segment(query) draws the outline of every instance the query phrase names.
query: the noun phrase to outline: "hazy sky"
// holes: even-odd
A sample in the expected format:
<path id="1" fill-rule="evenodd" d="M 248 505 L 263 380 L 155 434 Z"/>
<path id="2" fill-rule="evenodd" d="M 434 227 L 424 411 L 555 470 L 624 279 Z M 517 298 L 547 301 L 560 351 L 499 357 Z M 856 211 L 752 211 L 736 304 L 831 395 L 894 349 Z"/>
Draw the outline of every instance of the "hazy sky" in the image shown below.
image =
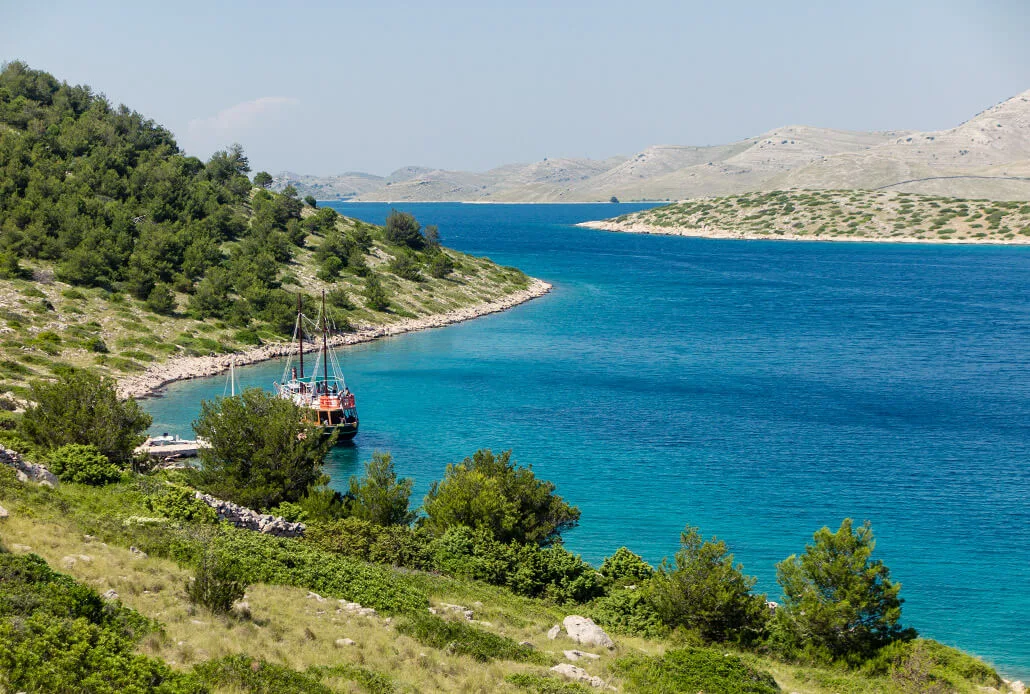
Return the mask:
<path id="1" fill-rule="evenodd" d="M 71 83 L 85 83 L 169 127 L 187 152 L 206 158 L 213 150 L 238 140 L 257 169 L 325 174 L 356 170 L 382 174 L 407 164 L 474 170 L 550 157 L 627 155 L 653 144 L 717 144 L 752 136 L 781 125 L 802 124 L 847 129 L 945 129 L 1030 86 L 1030 0 L 924 0 L 637 2 L 377 2 L 105 2 L 0 0 L 0 60 L 22 59 Z"/>

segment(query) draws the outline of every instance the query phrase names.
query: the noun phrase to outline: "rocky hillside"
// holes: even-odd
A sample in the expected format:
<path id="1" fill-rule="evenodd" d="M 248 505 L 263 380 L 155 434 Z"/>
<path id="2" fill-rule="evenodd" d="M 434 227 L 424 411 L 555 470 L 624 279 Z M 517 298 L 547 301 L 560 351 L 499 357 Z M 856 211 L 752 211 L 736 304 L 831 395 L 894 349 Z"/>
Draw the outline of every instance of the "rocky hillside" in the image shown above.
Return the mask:
<path id="1" fill-rule="evenodd" d="M 906 242 L 1030 244 L 1030 203 L 949 198 L 888 191 L 832 190 L 792 190 L 695 199 L 598 222 L 587 222 L 582 225 L 603 230 L 723 238 Z"/>
<path id="2" fill-rule="evenodd" d="M 988 109 L 953 129 L 929 132 L 900 131 L 852 132 L 796 125 L 777 128 L 759 136 L 726 145 L 702 147 L 659 145 L 630 156 L 620 156 L 600 161 L 585 159 L 557 159 L 528 164 L 512 164 L 477 174 L 407 166 L 386 178 L 359 174 L 320 178 L 285 173 L 276 178 L 277 186 L 295 185 L 301 193 L 325 199 L 345 198 L 366 201 L 490 201 L 503 202 L 608 201 L 613 194 L 621 200 L 673 200 L 716 195 L 795 188 L 820 189 L 881 188 L 939 195 L 1007 200 L 1030 200 L 1030 94 L 1029 90 Z"/>

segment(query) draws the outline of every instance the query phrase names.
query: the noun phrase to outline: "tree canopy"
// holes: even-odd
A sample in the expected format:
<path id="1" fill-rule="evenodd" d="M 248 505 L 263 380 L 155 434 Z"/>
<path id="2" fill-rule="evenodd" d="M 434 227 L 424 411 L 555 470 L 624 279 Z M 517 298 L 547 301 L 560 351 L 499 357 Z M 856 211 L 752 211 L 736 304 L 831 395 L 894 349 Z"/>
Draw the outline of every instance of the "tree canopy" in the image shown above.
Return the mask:
<path id="1" fill-rule="evenodd" d="M 118 400 L 114 379 L 100 376 L 87 370 L 66 368 L 55 381 L 35 381 L 30 384 L 29 399 L 36 404 L 27 408 L 20 422 L 20 432 L 29 440 L 45 449 L 56 449 L 69 444 L 92 446 L 113 463 L 123 466 L 131 460 L 135 448 L 145 440 L 144 433 L 153 420 L 134 400 Z"/>
<path id="2" fill-rule="evenodd" d="M 304 421 L 302 410 L 291 402 L 256 388 L 250 388 L 238 396 L 202 402 L 200 416 L 193 424 L 195 433 L 209 442 L 210 447 L 201 449 L 202 468 L 197 474 L 198 485 L 216 495 L 251 508 L 267 509 L 285 502 L 297 502 L 322 479 L 321 466 L 334 442 L 333 438 L 323 438 L 320 430 L 315 424 Z"/>
<path id="3" fill-rule="evenodd" d="M 517 467 L 508 450 L 496 456 L 489 450 L 479 450 L 473 456 L 465 458 L 461 463 L 448 465 L 444 479 L 433 483 L 424 501 L 425 525 L 433 532 L 441 534 L 451 527 L 458 526 L 487 530 L 500 542 L 532 543 L 544 545 L 560 540 L 560 533 L 575 526 L 580 516 L 579 509 L 566 503 L 555 491 L 554 483 L 536 479 L 531 467 Z"/>
<path id="4" fill-rule="evenodd" d="M 408 478 L 398 479 L 390 454 L 376 451 L 371 460 L 365 464 L 365 475 L 362 479 L 352 475 L 350 479 L 347 500 L 347 511 L 349 515 L 381 526 L 408 525 L 414 520 L 415 514 L 409 510 L 409 499 L 414 480 Z"/>
<path id="5" fill-rule="evenodd" d="M 876 545 L 869 521 L 854 529 L 851 518 L 845 518 L 836 533 L 825 527 L 814 534 L 814 540 L 801 556 L 793 555 L 777 565 L 778 580 L 783 589 L 786 600 L 785 607 L 777 612 L 778 627 L 798 645 L 813 645 L 836 657 L 866 655 L 898 638 L 914 635 L 900 627 L 902 599 L 898 596 L 902 585 L 891 580 L 889 570 L 881 561 L 870 558 Z"/>

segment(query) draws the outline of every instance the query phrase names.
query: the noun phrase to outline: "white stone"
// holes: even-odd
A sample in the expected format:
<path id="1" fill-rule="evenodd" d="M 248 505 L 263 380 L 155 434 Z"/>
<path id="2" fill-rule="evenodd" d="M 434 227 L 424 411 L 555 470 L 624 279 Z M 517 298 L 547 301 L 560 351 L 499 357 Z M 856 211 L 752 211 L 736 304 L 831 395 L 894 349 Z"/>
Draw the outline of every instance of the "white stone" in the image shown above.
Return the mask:
<path id="1" fill-rule="evenodd" d="M 2 506 L 0 506 L 0 518 L 8 518 L 9 516 L 9 512 Z"/>
<path id="2" fill-rule="evenodd" d="M 1026 690 L 1025 684 L 1021 680 L 1017 680 L 1009 683 L 1009 688 L 1013 694 L 1025 694 Z"/>
<path id="3" fill-rule="evenodd" d="M 134 546 L 130 546 L 129 550 L 132 555 L 134 559 L 145 559 L 148 557 L 147 553 Z"/>
<path id="4" fill-rule="evenodd" d="M 117 600 L 119 597 L 118 593 L 113 589 L 110 589 L 104 593 L 103 593 L 102 597 L 107 600 Z"/>
<path id="5" fill-rule="evenodd" d="M 561 633 L 562 629 L 560 624 L 555 624 L 547 633 L 547 638 L 551 640 L 556 640 Z"/>
<path id="6" fill-rule="evenodd" d="M 15 543 L 11 545 L 11 549 L 17 552 L 32 552 L 32 547 L 27 545 Z"/>
<path id="7" fill-rule="evenodd" d="M 599 655 L 578 650 L 566 650 L 562 652 L 568 660 L 575 661 L 583 659 L 597 660 L 601 657 Z"/>
<path id="8" fill-rule="evenodd" d="M 336 647 L 344 647 L 356 645 L 355 641 L 349 638 L 343 638 L 339 639 L 336 639 L 335 642 Z"/>
<path id="9" fill-rule="evenodd" d="M 566 663 L 562 663 L 551 668 L 551 671 L 573 681 L 582 682 L 596 688 L 608 688 L 605 682 L 600 677 L 592 676 L 585 670 L 576 666 Z"/>
<path id="10" fill-rule="evenodd" d="M 611 649 L 615 649 L 615 644 L 607 633 L 594 623 L 591 619 L 576 615 L 569 615 L 563 621 L 563 625 L 570 638 L 575 642 L 586 645 L 593 645 Z"/>
<path id="11" fill-rule="evenodd" d="M 316 593 L 309 591 L 306 596 L 307 599 L 313 599 L 319 602 L 324 602 L 325 598 L 321 596 Z"/>

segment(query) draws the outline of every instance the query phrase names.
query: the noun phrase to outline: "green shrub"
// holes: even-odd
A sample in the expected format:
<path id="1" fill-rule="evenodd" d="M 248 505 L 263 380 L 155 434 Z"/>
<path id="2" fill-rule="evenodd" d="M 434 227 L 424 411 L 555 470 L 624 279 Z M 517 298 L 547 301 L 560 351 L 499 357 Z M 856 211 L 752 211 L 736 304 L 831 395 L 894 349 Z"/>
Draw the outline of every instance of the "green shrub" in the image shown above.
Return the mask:
<path id="1" fill-rule="evenodd" d="M 705 648 L 685 648 L 666 652 L 664 656 L 650 656 L 635 655 L 617 660 L 612 666 L 613 671 L 626 680 L 628 691 L 647 692 L 703 692 L 707 694 L 774 694 L 780 690 L 772 676 L 747 665 L 740 657 Z"/>
<path id="2" fill-rule="evenodd" d="M 247 583 L 266 583 L 298 586 L 332 597 L 349 600 L 385 612 L 398 612 L 424 610 L 429 606 L 428 596 L 410 579 L 385 568 L 367 564 L 342 556 L 319 550 L 297 540 L 273 537 L 252 532 L 227 528 L 212 544 L 216 552 L 239 569 L 241 579 Z"/>
<path id="3" fill-rule="evenodd" d="M 659 638 L 668 633 L 669 629 L 662 621 L 658 613 L 648 599 L 644 591 L 640 589 L 636 590 L 620 589 L 598 599 L 591 603 L 588 614 L 596 623 L 613 632 L 648 638 Z"/>
<path id="4" fill-rule="evenodd" d="M 479 450 L 458 464 L 448 464 L 444 480 L 433 483 L 424 500 L 425 524 L 434 534 L 442 535 L 449 527 L 462 526 L 487 530 L 500 542 L 513 541 L 545 545 L 558 539 L 564 530 L 576 527 L 580 514 L 579 509 L 570 505 L 555 493 L 554 483 L 536 478 L 531 467 L 520 467 L 512 459 L 510 450 L 495 456 L 490 450 Z"/>
<path id="5" fill-rule="evenodd" d="M 217 521 L 217 512 L 195 496 L 194 490 L 180 485 L 167 485 L 155 494 L 147 497 L 145 504 L 148 510 L 171 519 L 191 523 L 213 523 Z"/>
<path id="6" fill-rule="evenodd" d="M 68 444 L 51 451 L 46 458 L 47 465 L 51 471 L 64 481 L 93 485 L 102 485 L 119 480 L 123 473 L 122 468 L 114 464 L 93 445 Z"/>
<path id="7" fill-rule="evenodd" d="M 337 520 L 309 523 L 303 542 L 319 549 L 366 561 L 414 569 L 431 569 L 428 534 L 420 529 L 401 526 L 381 526 L 356 518 L 350 517 Z"/>
<path id="8" fill-rule="evenodd" d="M 521 689 L 538 694 L 580 694 L 593 691 L 592 689 L 577 683 L 565 681 L 556 677 L 529 673 L 515 673 L 506 677 L 505 681 Z"/>
<path id="9" fill-rule="evenodd" d="M 429 263 L 428 268 L 429 274 L 435 278 L 445 278 L 454 271 L 455 267 L 453 260 L 446 253 L 438 252 L 432 258 Z"/>
<path id="10" fill-rule="evenodd" d="M 861 673 L 871 677 L 888 676 L 903 691 L 915 691 L 922 692 L 979 690 L 989 688 L 1003 689 L 1002 679 L 995 670 L 982 661 L 955 649 L 932 640 L 917 639 L 909 641 L 896 641 L 882 648 L 861 665 Z"/>
<path id="11" fill-rule="evenodd" d="M 66 576 L 55 572 L 38 556 L 0 553 L 0 672 L 0 689 L 7 691 L 35 691 L 68 694 L 79 692 L 110 694 L 125 692 L 155 692 L 161 694 L 179 694 L 204 691 L 192 678 L 174 672 L 161 661 L 134 653 L 137 642 L 158 625 L 132 610 L 105 603 L 96 592 Z"/>
<path id="12" fill-rule="evenodd" d="M 750 593 L 757 579 L 743 575 L 741 565 L 733 563 L 733 555 L 728 553 L 725 543 L 714 538 L 704 541 L 697 528 L 688 526 L 681 536 L 681 549 L 675 554 L 675 566 L 665 562 L 649 584 L 648 590 L 649 598 L 664 623 L 672 627 L 679 626 L 698 631 L 705 640 L 751 642 L 764 634 L 769 617 L 764 596 Z"/>
<path id="13" fill-rule="evenodd" d="M 225 614 L 231 611 L 233 604 L 245 596 L 246 586 L 240 569 L 222 555 L 208 550 L 202 557 L 196 569 L 195 576 L 187 580 L 185 587 L 186 594 L 191 603 L 202 606 L 217 614 Z"/>
<path id="14" fill-rule="evenodd" d="M 625 547 L 620 547 L 613 555 L 604 559 L 600 571 L 606 578 L 619 585 L 627 585 L 647 581 L 654 573 L 654 569 L 639 556 Z"/>
<path id="15" fill-rule="evenodd" d="M 355 476 L 350 477 L 347 509 L 349 515 L 382 526 L 399 525 L 408 526 L 415 518 L 415 513 L 409 510 L 409 499 L 414 480 L 408 478 L 398 479 L 394 467 L 391 454 L 375 451 L 371 460 L 365 463 L 365 475 L 362 479 Z"/>
<path id="16" fill-rule="evenodd" d="M 208 686 L 218 690 L 245 691 L 251 694 L 332 694 L 333 690 L 320 683 L 317 678 L 307 674 L 295 671 L 285 666 L 253 658 L 243 654 L 236 654 L 198 664 L 193 669 L 194 674 L 199 681 Z"/>
<path id="17" fill-rule="evenodd" d="M 397 631 L 414 639 L 427 646 L 445 650 L 461 655 L 467 655 L 480 662 L 485 662 L 496 659 L 537 662 L 543 662 L 543 656 L 530 647 L 521 645 L 511 639 L 485 631 L 464 622 L 446 620 L 438 616 L 426 613 L 416 613 L 405 617 L 396 624 Z"/>
<path id="18" fill-rule="evenodd" d="M 423 280 L 418 261 L 410 255 L 402 253 L 397 255 L 389 264 L 390 271 L 397 276 L 410 281 L 419 282 Z"/>
<path id="19" fill-rule="evenodd" d="M 243 329 L 234 333 L 232 338 L 234 342 L 246 345 L 259 345 L 263 342 L 255 331 L 248 329 Z"/>
<path id="20" fill-rule="evenodd" d="M 354 665 L 346 663 L 339 663 L 331 666 L 312 666 L 307 669 L 307 673 L 320 678 L 342 678 L 357 683 L 362 690 L 371 694 L 393 694 L 395 688 L 390 678 L 386 675 Z"/>

